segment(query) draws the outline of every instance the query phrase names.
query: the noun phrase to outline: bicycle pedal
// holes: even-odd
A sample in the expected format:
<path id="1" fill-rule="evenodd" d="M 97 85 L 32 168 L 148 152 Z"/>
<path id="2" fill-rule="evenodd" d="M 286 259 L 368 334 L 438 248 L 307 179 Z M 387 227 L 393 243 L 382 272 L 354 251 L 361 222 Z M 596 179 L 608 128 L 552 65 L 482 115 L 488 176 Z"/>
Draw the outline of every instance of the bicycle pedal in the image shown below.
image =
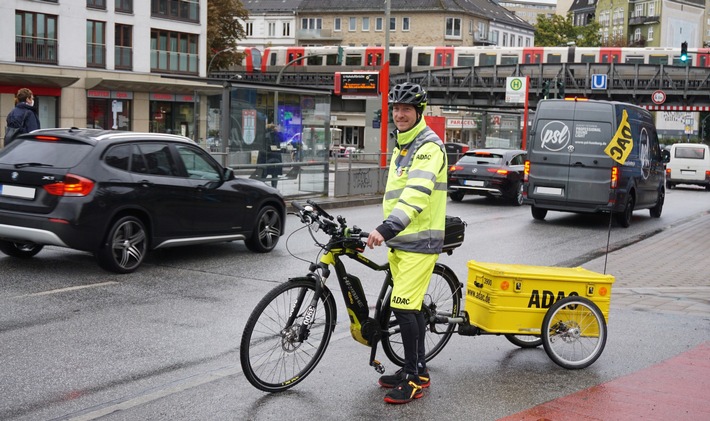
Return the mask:
<path id="1" fill-rule="evenodd" d="M 385 367 L 379 362 L 380 361 L 374 360 L 369 364 L 374 367 L 374 368 L 379 374 L 383 374 L 385 371 Z"/>

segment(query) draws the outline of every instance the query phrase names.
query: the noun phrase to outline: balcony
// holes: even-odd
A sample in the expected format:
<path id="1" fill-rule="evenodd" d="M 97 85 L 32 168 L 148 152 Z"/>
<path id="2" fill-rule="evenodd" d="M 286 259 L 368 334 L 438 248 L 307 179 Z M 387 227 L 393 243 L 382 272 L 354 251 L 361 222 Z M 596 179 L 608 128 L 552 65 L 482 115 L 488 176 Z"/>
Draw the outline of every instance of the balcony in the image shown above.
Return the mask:
<path id="1" fill-rule="evenodd" d="M 43 64 L 58 64 L 57 52 L 58 50 L 57 39 L 38 38 L 27 36 L 16 36 L 16 61 Z"/>
<path id="2" fill-rule="evenodd" d="M 661 20 L 659 15 L 655 15 L 657 16 L 651 16 L 645 17 L 644 24 L 655 24 L 660 23 L 660 19 Z"/>
<path id="3" fill-rule="evenodd" d="M 301 29 L 297 31 L 296 36 L 299 41 L 342 41 L 343 37 L 341 32 L 333 33 L 332 29 Z"/>
<path id="4" fill-rule="evenodd" d="M 640 25 L 644 24 L 646 17 L 642 15 L 640 15 L 632 14 L 629 18 L 629 25 Z"/>

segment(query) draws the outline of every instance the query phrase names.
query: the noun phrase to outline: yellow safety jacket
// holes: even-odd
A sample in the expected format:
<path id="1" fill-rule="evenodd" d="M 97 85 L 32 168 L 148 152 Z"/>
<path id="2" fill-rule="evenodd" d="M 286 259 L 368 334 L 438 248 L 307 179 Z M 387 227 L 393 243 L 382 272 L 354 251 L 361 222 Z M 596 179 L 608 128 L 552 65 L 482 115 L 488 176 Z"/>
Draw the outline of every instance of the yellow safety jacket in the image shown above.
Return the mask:
<path id="1" fill-rule="evenodd" d="M 385 194 L 383 198 L 383 208 L 385 220 L 383 224 L 388 236 L 383 233 L 388 247 L 400 250 L 431 254 L 440 254 L 444 240 L 445 219 L 447 198 L 447 158 L 443 143 L 433 130 L 427 127 L 425 120 L 421 118 L 420 122 L 414 127 L 406 132 L 397 134 L 397 144 L 394 149 L 389 168 Z"/>

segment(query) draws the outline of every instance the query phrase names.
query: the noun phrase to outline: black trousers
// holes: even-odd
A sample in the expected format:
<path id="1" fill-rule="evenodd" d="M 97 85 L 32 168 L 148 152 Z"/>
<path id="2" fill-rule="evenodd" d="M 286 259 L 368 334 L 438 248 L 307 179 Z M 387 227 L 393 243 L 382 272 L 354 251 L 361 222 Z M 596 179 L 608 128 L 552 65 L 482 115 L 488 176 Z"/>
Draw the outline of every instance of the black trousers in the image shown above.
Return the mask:
<path id="1" fill-rule="evenodd" d="M 403 368 L 405 373 L 415 375 L 426 372 L 425 349 L 425 335 L 426 323 L 424 315 L 422 312 L 399 311 L 394 308 L 393 312 L 400 327 L 404 351 L 405 364 Z"/>

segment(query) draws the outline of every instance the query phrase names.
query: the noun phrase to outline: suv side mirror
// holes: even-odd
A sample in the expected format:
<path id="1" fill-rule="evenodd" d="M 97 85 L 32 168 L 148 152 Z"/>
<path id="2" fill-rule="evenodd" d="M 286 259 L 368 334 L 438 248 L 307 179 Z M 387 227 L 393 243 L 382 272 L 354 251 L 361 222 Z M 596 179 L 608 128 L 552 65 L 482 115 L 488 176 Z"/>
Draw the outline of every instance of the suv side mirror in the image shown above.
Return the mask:
<path id="1" fill-rule="evenodd" d="M 234 179 L 235 177 L 234 170 L 231 168 L 224 168 L 223 175 L 224 182 L 225 181 L 229 181 Z"/>

